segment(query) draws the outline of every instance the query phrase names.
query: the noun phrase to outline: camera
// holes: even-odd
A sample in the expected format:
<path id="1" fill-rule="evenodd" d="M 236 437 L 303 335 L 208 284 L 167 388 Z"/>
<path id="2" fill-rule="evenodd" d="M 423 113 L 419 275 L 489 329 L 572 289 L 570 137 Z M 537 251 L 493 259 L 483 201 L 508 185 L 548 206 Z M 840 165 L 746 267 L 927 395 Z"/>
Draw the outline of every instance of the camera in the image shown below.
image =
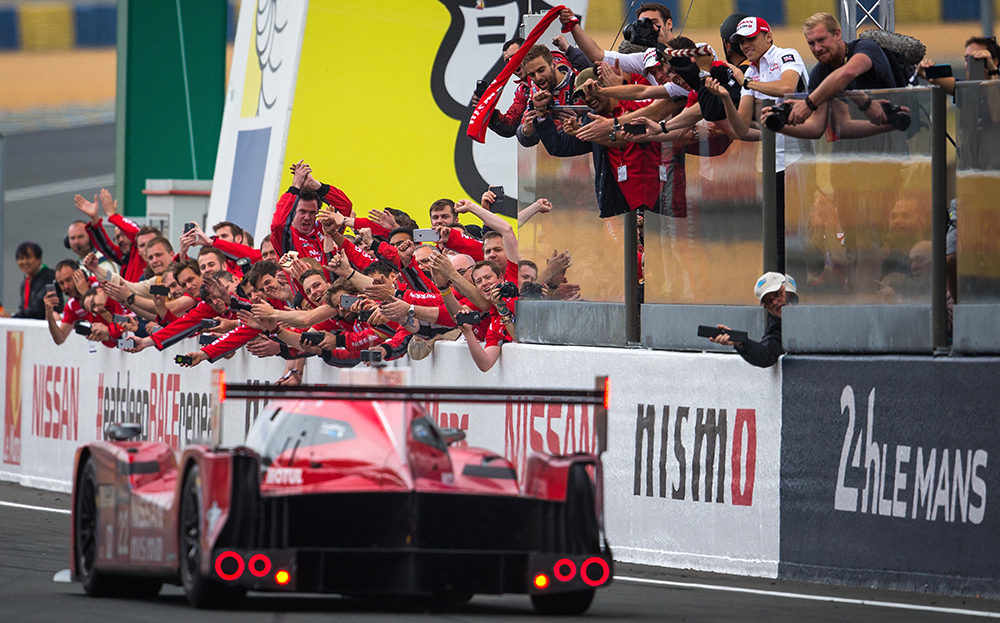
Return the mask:
<path id="1" fill-rule="evenodd" d="M 910 127 L 912 119 L 908 112 L 904 111 L 899 105 L 895 105 L 887 102 L 882 102 L 882 108 L 887 118 L 887 122 L 895 129 L 904 133 Z"/>
<path id="2" fill-rule="evenodd" d="M 212 329 L 218 327 L 220 324 L 220 320 L 216 318 L 208 318 L 200 320 L 199 326 L 201 330 Z"/>
<path id="3" fill-rule="evenodd" d="M 518 296 L 518 289 L 516 284 L 510 282 L 506 282 L 501 284 L 498 291 L 500 298 L 514 298 Z"/>
<path id="4" fill-rule="evenodd" d="M 250 259 L 246 257 L 241 257 L 236 260 L 235 264 L 242 270 L 244 270 L 251 265 Z"/>
<path id="5" fill-rule="evenodd" d="M 544 288 L 541 283 L 533 282 L 525 282 L 520 290 L 520 298 L 529 299 L 540 299 L 544 297 Z"/>
<path id="6" fill-rule="evenodd" d="M 80 320 L 75 322 L 73 326 L 76 333 L 80 335 L 85 337 L 90 335 L 92 331 L 92 326 L 90 322 Z"/>
<path id="7" fill-rule="evenodd" d="M 151 284 L 149 288 L 150 295 L 168 296 L 170 295 L 170 291 L 168 287 L 164 285 L 160 284 Z"/>
<path id="8" fill-rule="evenodd" d="M 368 349 L 360 351 L 360 361 L 370 363 L 378 363 L 382 362 L 382 358 L 383 352 L 379 349 Z"/>
<path id="9" fill-rule="evenodd" d="M 302 333 L 300 336 L 300 342 L 303 346 L 307 345 L 312 346 L 318 346 L 323 340 L 324 336 L 322 332 L 316 331 L 308 331 Z"/>
<path id="10" fill-rule="evenodd" d="M 623 34 L 624 38 L 630 42 L 636 45 L 648 48 L 657 46 L 658 29 L 650 18 L 642 18 L 635 21 L 625 27 Z"/>
<path id="11" fill-rule="evenodd" d="M 252 304 L 249 302 L 241 300 L 233 296 L 230 300 L 229 308 L 233 311 L 237 311 L 241 310 L 249 312 L 253 311 L 252 310 Z"/>
<path id="12" fill-rule="evenodd" d="M 789 115 L 792 109 L 792 103 L 786 101 L 771 107 L 771 114 L 765 120 L 766 127 L 773 132 L 778 132 L 787 124 Z"/>
<path id="13" fill-rule="evenodd" d="M 474 325 L 480 323 L 484 315 L 482 312 L 474 311 L 470 311 L 466 312 L 458 312 L 455 316 L 456 323 L 459 325 Z"/>

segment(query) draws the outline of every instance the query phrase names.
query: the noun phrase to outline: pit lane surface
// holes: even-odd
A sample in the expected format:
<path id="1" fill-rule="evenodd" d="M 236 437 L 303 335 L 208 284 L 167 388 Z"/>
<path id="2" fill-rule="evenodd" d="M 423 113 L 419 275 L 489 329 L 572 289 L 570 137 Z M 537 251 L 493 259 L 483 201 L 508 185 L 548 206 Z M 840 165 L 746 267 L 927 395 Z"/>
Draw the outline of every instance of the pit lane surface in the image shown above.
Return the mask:
<path id="1" fill-rule="evenodd" d="M 79 583 L 53 583 L 53 575 L 69 566 L 70 495 L 29 489 L 9 483 L 0 483 L 0 621 L 54 622 L 59 621 L 135 621 L 139 622 L 186 621 L 300 622 L 328 620 L 335 615 L 338 621 L 519 621 L 551 621 L 556 619 L 535 615 L 527 596 L 478 596 L 466 604 L 446 606 L 376 600 L 359 600 L 328 596 L 275 596 L 251 593 L 238 613 L 194 610 L 188 606 L 180 588 L 166 585 L 155 600 L 92 599 L 85 595 Z M 1000 617 L 1000 602 L 748 578 L 620 564 L 616 566 L 616 582 L 598 593 L 584 620 L 659 621 L 835 622 L 842 621 L 971 621 Z"/>

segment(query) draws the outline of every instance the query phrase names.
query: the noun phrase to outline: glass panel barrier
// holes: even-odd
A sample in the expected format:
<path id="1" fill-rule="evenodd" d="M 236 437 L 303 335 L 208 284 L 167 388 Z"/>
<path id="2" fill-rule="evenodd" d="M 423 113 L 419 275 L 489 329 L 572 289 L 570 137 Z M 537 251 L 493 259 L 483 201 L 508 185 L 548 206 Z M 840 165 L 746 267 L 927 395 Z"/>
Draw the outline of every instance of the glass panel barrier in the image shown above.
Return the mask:
<path id="1" fill-rule="evenodd" d="M 787 166 L 785 177 L 785 227 L 786 271 L 797 280 L 800 305 L 931 305 L 931 88 L 886 91 L 852 92 L 832 101 L 826 135 L 815 141 L 795 140 L 801 146 L 799 159 Z M 870 97 L 873 101 L 866 113 L 859 109 Z"/>
<path id="2" fill-rule="evenodd" d="M 1000 304 L 1000 210 L 996 198 L 1000 190 L 1000 81 L 987 82 L 957 82 L 956 87 L 957 126 L 956 202 L 950 212 L 957 224 L 957 241 L 954 232 L 949 231 L 949 253 L 954 253 L 957 242 L 957 259 L 958 302 L 965 304 Z M 956 212 L 962 213 L 959 221 Z"/>
<path id="3" fill-rule="evenodd" d="M 532 148 L 518 147 L 518 193 L 519 211 L 541 198 L 549 199 L 553 207 L 550 212 L 536 214 L 518 230 L 519 255 L 521 259 L 534 261 L 541 275 L 554 253 L 570 252 L 572 265 L 565 273 L 566 285 L 552 294 L 556 300 L 572 299 L 595 302 L 623 302 L 624 248 L 624 216 L 600 219 L 595 190 L 593 160 L 590 154 L 570 157 L 552 157 L 541 144 Z"/>
<path id="4" fill-rule="evenodd" d="M 663 143 L 661 160 L 663 180 L 659 213 L 647 211 L 644 218 L 645 304 L 758 305 L 753 293 L 753 284 L 762 272 L 762 226 L 761 147 L 759 142 L 733 141 L 713 124 L 702 121 L 696 126 L 697 134 L 688 133 L 686 142 Z"/>

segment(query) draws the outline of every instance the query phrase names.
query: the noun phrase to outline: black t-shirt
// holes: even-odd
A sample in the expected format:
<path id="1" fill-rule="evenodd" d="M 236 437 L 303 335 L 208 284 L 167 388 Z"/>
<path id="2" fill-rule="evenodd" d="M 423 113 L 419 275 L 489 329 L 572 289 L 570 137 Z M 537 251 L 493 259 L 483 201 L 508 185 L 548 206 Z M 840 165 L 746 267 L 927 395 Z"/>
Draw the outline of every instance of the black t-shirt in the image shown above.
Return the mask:
<path id="1" fill-rule="evenodd" d="M 889 61 L 881 47 L 872 40 L 860 39 L 847 44 L 847 51 L 845 65 L 852 55 L 863 54 L 871 58 L 872 66 L 868 71 L 852 80 L 843 90 L 864 90 L 894 88 L 895 82 Z M 810 73 L 809 80 L 809 92 L 813 92 L 829 74 L 836 69 L 819 62 Z"/>

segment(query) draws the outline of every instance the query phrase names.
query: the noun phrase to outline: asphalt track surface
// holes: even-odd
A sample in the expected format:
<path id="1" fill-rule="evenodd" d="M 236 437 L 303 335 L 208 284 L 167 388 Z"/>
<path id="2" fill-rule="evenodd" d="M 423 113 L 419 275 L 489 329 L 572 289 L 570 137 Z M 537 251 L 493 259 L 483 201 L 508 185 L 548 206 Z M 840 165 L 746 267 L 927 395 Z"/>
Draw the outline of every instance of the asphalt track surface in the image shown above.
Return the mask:
<path id="1" fill-rule="evenodd" d="M 165 586 L 158 597 L 147 601 L 87 598 L 79 583 L 53 582 L 54 574 L 69 567 L 70 495 L 24 488 L 10 483 L 0 483 L 0 621 L 56 622 L 89 621 L 171 622 L 176 621 L 304 622 L 329 620 L 346 621 L 421 621 L 551 621 L 560 619 L 535 615 L 527 596 L 478 596 L 466 604 L 448 606 L 387 600 L 360 600 L 329 596 L 275 596 L 251 593 L 238 611 L 198 611 L 189 607 L 179 587 Z M 588 614 L 566 620 L 726 622 L 843 622 L 866 621 L 894 622 L 971 621 L 1000 617 L 1000 602 L 859 588 L 849 588 L 617 564 L 614 584 L 598 593 Z"/>

